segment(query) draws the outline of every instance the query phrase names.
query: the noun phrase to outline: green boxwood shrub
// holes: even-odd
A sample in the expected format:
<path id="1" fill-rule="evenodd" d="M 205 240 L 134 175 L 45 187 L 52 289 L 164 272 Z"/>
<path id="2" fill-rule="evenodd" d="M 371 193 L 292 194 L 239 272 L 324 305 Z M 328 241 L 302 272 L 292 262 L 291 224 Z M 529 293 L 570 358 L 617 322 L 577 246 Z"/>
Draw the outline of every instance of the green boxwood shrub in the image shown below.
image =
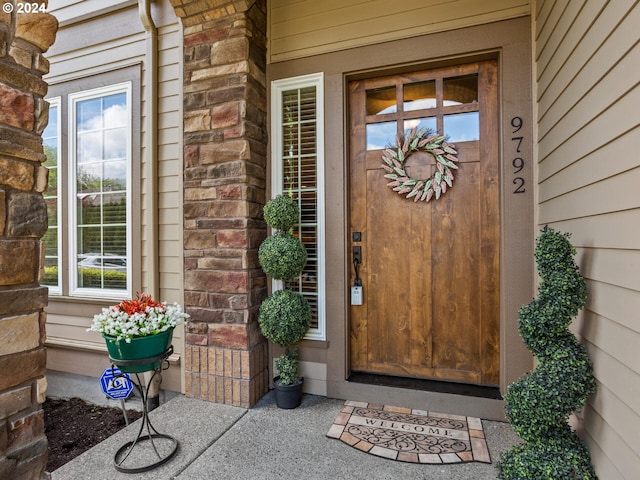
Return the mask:
<path id="1" fill-rule="evenodd" d="M 307 260 L 307 255 L 305 247 L 299 239 L 288 233 L 278 231 L 263 241 L 259 248 L 258 254 L 259 262 L 265 273 L 273 278 L 280 280 L 284 280 L 294 278 L 300 274 Z"/>
<path id="2" fill-rule="evenodd" d="M 298 353 L 295 346 L 305 335 L 309 328 L 312 315 L 310 307 L 305 297 L 300 293 L 286 289 L 277 291 L 263 301 L 259 311 L 258 321 L 264 336 L 272 342 L 285 348 L 285 353 L 276 360 L 276 367 L 280 376 L 280 382 L 284 385 L 292 385 L 298 381 Z M 265 221 L 276 231 L 259 246 L 258 261 L 267 275 L 279 280 L 290 280 L 301 274 L 307 259 L 307 252 L 301 240 L 291 235 L 290 231 L 298 220 L 299 212 L 296 202 L 288 196 L 279 195 L 267 203 L 264 208 Z"/>
<path id="3" fill-rule="evenodd" d="M 298 379 L 298 351 L 294 349 L 278 357 L 275 362 L 278 373 L 280 378 L 280 382 L 284 385 L 290 385 L 295 383 Z"/>
<path id="4" fill-rule="evenodd" d="M 500 478 L 506 480 L 561 480 L 569 479 L 592 480 L 596 478 L 588 450 L 568 424 L 570 414 L 585 404 L 587 398 L 595 392 L 596 386 L 591 363 L 585 348 L 568 329 L 571 321 L 586 304 L 586 284 L 574 261 L 575 249 L 568 240 L 569 236 L 545 227 L 536 241 L 535 258 L 541 280 L 538 295 L 531 303 L 522 307 L 519 312 L 519 332 L 525 344 L 538 360 L 536 368 L 508 388 L 505 398 L 505 414 L 515 431 L 525 442 L 504 452 L 498 464 Z"/>
<path id="5" fill-rule="evenodd" d="M 276 291 L 265 300 L 260 307 L 258 319 L 261 330 L 267 339 L 282 347 L 293 345 L 303 339 L 310 326 L 311 316 L 310 306 L 302 294 L 286 289 Z"/>
<path id="6" fill-rule="evenodd" d="M 280 230 L 286 232 L 288 231 L 297 223 L 299 215 L 299 211 L 297 203 L 290 197 L 286 195 L 278 195 L 266 204 L 263 211 L 265 220 L 268 225 L 274 229 Z"/>

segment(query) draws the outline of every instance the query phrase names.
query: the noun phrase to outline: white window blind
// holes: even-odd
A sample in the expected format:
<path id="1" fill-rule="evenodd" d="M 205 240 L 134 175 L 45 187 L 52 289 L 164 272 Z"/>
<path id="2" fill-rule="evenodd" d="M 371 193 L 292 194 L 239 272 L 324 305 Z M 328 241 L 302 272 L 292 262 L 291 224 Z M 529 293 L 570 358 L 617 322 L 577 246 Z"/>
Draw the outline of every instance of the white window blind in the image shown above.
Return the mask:
<path id="1" fill-rule="evenodd" d="M 323 74 L 312 74 L 272 82 L 272 196 L 283 193 L 297 200 L 300 212 L 299 220 L 294 229 L 294 235 L 301 239 L 307 251 L 308 259 L 302 274 L 298 278 L 287 282 L 285 286 L 303 294 L 309 302 L 313 310 L 312 326 L 307 335 L 307 339 L 326 340 L 325 319 L 324 272 L 324 199 L 323 172 L 324 168 L 323 89 Z M 274 288 L 282 288 L 282 282 L 274 281 Z"/>

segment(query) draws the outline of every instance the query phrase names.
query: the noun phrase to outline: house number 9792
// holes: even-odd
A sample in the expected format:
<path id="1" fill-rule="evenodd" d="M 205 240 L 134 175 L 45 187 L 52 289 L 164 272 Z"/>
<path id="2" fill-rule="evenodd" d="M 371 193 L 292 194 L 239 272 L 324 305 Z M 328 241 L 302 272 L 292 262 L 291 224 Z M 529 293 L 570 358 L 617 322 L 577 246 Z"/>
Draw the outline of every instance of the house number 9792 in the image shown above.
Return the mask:
<path id="1" fill-rule="evenodd" d="M 513 174 L 516 175 L 513 179 L 513 183 L 515 186 L 513 193 L 517 194 L 521 193 L 525 193 L 525 179 L 521 176 L 517 176 L 525 168 L 525 160 L 520 156 L 515 156 L 514 157 L 511 162 L 513 169 L 514 167 Z M 512 118 L 510 123 L 513 128 L 512 135 L 514 135 L 520 131 L 523 125 L 523 121 L 521 117 L 517 116 Z M 515 154 L 520 155 L 522 144 L 524 138 L 521 134 L 520 136 L 511 136 L 512 145 L 515 147 Z"/>

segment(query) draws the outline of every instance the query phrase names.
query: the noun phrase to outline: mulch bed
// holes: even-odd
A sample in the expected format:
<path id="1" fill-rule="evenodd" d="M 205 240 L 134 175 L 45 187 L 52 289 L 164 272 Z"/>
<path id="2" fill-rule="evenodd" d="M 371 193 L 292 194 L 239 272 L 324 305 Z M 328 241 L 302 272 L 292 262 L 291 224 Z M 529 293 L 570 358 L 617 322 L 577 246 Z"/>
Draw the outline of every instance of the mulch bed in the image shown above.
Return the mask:
<path id="1" fill-rule="evenodd" d="M 111 436 L 126 426 L 124 416 L 120 408 L 104 407 L 88 403 L 78 397 L 70 399 L 47 399 L 43 405 L 44 413 L 45 433 L 49 443 L 47 471 L 52 472 L 82 453 Z M 129 422 L 133 422 L 142 416 L 142 412 L 131 410 L 127 410 Z"/>

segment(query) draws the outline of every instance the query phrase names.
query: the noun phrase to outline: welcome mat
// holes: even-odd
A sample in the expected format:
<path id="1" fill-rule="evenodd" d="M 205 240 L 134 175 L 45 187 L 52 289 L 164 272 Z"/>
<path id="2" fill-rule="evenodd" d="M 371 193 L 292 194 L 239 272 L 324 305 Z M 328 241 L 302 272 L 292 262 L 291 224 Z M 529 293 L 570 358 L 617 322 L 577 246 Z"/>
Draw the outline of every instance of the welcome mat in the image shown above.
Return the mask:
<path id="1" fill-rule="evenodd" d="M 420 410 L 370 404 L 361 402 L 346 401 L 327 434 L 328 437 L 338 439 L 349 445 L 369 454 L 398 461 L 427 464 L 447 464 L 477 461 L 476 462 L 491 463 L 481 420 L 477 418 L 431 412 Z"/>

